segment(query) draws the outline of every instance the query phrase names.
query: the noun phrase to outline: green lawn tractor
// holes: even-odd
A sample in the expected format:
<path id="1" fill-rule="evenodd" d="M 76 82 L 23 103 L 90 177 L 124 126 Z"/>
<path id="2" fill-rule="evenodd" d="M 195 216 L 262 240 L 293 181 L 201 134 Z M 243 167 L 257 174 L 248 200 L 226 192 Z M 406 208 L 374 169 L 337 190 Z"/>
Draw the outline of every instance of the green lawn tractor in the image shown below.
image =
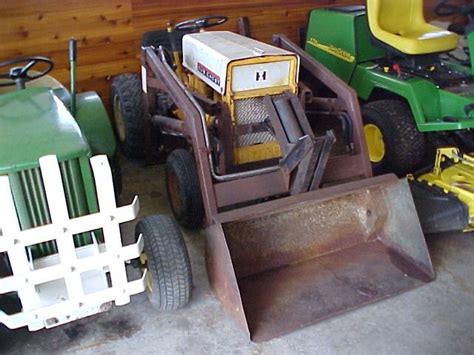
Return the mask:
<path id="1" fill-rule="evenodd" d="M 11 329 L 27 326 L 31 331 L 52 327 L 104 311 L 114 303 L 119 306 L 130 302 L 130 296 L 148 289 L 149 298 L 158 309 L 167 310 L 183 306 L 189 300 L 191 288 L 191 271 L 188 257 L 181 233 L 174 220 L 166 216 L 148 216 L 137 225 L 137 242 L 127 245 L 122 240 L 119 224 L 136 218 L 139 208 L 138 197 L 129 205 L 117 208 L 112 174 L 118 175 L 118 170 L 112 171 L 109 162 L 115 163 L 116 144 L 107 114 L 99 96 L 94 92 L 87 92 L 76 95 L 74 88 L 75 40 L 70 40 L 71 92 L 48 74 L 53 69 L 53 61 L 44 57 L 21 58 L 0 63 L 0 323 Z M 134 259 L 142 261 L 140 271 L 131 272 L 128 267 Z"/>
<path id="2" fill-rule="evenodd" d="M 305 45 L 305 50 L 355 89 L 362 104 L 364 127 L 371 162 L 376 173 L 392 171 L 402 176 L 421 167 L 428 141 L 437 145 L 454 145 L 465 151 L 474 151 L 474 85 L 471 68 L 445 55 L 458 46 L 458 34 L 425 23 L 422 0 L 399 1 L 391 0 L 367 0 L 367 7 L 361 6 L 338 7 L 312 10 L 310 14 Z M 452 13 L 454 8 L 462 12 L 472 12 L 472 5 L 461 8 L 448 5 Z M 438 6 L 447 6 L 444 2 Z"/>
<path id="3" fill-rule="evenodd" d="M 474 226 L 474 196 L 471 192 L 474 186 L 474 171 L 470 156 L 460 153 L 474 151 L 474 83 L 471 63 L 461 62 L 448 53 L 458 46 L 458 34 L 425 23 L 422 0 L 397 1 L 393 0 L 367 0 L 367 6 L 352 6 L 315 9 L 310 13 L 304 50 L 354 88 L 361 102 L 365 136 L 374 174 L 391 171 L 401 176 L 418 170 L 412 177 L 411 187 L 424 232 L 429 233 L 456 230 L 471 230 Z M 468 14 L 471 24 L 466 29 L 470 44 L 474 43 L 472 20 L 473 6 L 458 7 L 442 1 L 436 9 L 437 13 L 449 14 L 458 13 Z M 436 164 L 432 169 L 423 167 L 424 159 L 429 153 L 429 147 L 452 146 L 454 150 L 438 150 Z"/>

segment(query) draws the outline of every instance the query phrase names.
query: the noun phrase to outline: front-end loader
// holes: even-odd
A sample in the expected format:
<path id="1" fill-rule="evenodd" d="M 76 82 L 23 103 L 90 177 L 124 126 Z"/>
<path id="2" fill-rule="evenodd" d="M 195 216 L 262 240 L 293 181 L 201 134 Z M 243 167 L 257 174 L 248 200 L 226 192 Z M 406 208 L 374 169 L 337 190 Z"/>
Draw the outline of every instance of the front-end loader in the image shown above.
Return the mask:
<path id="1" fill-rule="evenodd" d="M 368 303 L 386 298 L 431 281 L 434 275 L 424 238 L 406 180 L 400 180 L 393 174 L 373 177 L 367 154 L 357 98 L 351 88 L 282 35 L 274 35 L 273 46 L 226 31 L 202 31 L 227 19 L 222 16 L 210 16 L 183 22 L 158 33 L 153 37 L 163 39 L 142 47 L 141 78 L 130 74 L 113 79 L 112 100 L 119 103 L 116 108 L 139 107 L 139 102 L 131 103 L 131 97 L 143 98 L 145 106 L 136 112 L 121 110 L 116 117 L 124 122 L 122 126 L 134 128 L 124 140 L 132 143 L 138 127 L 143 127 L 143 136 L 150 147 L 159 142 L 163 145 L 173 136 L 178 142 L 167 158 L 166 175 L 170 204 L 178 220 L 186 227 L 204 226 L 207 235 L 206 261 L 209 280 L 219 299 L 254 341 L 261 341 L 276 337 Z M 322 88 L 306 86 L 299 78 L 303 69 Z M 339 137 L 341 149 L 336 149 Z"/>

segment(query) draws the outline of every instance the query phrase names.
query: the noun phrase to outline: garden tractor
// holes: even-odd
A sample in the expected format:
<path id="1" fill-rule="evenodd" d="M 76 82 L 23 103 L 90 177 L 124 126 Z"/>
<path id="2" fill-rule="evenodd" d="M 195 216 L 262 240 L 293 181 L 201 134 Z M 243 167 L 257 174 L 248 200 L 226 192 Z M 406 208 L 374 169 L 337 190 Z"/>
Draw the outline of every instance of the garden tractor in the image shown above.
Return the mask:
<path id="1" fill-rule="evenodd" d="M 367 7 L 361 6 L 338 7 L 312 10 L 310 14 L 305 45 L 306 52 L 329 68 L 335 74 L 354 88 L 362 102 L 362 116 L 369 155 L 375 174 L 392 171 L 400 175 L 410 173 L 410 185 L 424 233 L 473 230 L 474 225 L 474 197 L 471 193 L 474 182 L 474 172 L 469 154 L 460 153 L 473 151 L 474 103 L 474 86 L 472 66 L 453 57 L 449 52 L 457 47 L 458 39 L 456 34 L 426 23 L 423 16 L 423 4 L 422 0 L 391 1 L 367 0 Z M 460 6 L 448 5 L 442 0 L 435 9 L 436 13 L 450 15 L 456 13 L 468 14 L 470 21 L 466 29 L 470 43 L 474 43 L 472 32 L 473 5 Z M 434 167 L 422 166 L 427 141 L 431 141 L 438 149 Z M 335 24 L 341 30 L 333 31 Z"/>
<path id="2" fill-rule="evenodd" d="M 367 154 L 357 96 L 348 86 L 283 35 L 275 35 L 270 45 L 227 31 L 204 31 L 227 20 L 224 16 L 207 16 L 186 21 L 145 35 L 142 44 L 141 75 L 127 74 L 113 79 L 112 96 L 117 118 L 125 129 L 122 142 L 148 153 L 153 145 L 166 145 L 172 136 L 177 142 L 166 160 L 166 181 L 170 205 L 178 221 L 188 228 L 204 227 L 206 232 L 206 263 L 210 284 L 227 310 L 254 341 L 268 340 L 371 302 L 383 299 L 431 281 L 434 276 L 428 252 L 407 182 L 391 174 L 373 177 Z M 302 70 L 319 84 L 311 88 L 298 79 Z M 143 139 L 137 141 L 138 131 Z"/>
<path id="3" fill-rule="evenodd" d="M 126 245 L 120 233 L 120 224 L 135 219 L 139 210 L 138 197 L 129 205 L 117 208 L 110 161 L 114 163 L 115 143 L 111 125 L 101 100 L 95 92 L 87 92 L 76 95 L 74 88 L 75 40 L 70 40 L 71 92 L 47 74 L 53 69 L 53 62 L 45 57 L 20 58 L 0 63 L 0 205 L 0 323 L 11 329 L 27 326 L 31 331 L 53 327 L 107 310 L 112 304 L 123 305 L 130 302 L 130 296 L 148 290 L 150 301 L 160 310 L 170 310 L 185 305 L 190 296 L 191 274 L 188 256 L 178 225 L 170 216 L 148 216 L 137 224 L 137 242 Z M 132 260 L 142 260 L 141 271 L 133 273 L 129 269 Z"/>
<path id="4" fill-rule="evenodd" d="M 366 6 L 348 6 L 312 10 L 309 17 L 305 46 L 306 52 L 326 66 L 355 90 L 362 103 L 362 114 L 370 158 L 375 173 L 394 172 L 400 176 L 415 171 L 423 166 L 425 155 L 431 155 L 429 147 L 454 146 L 467 153 L 474 150 L 474 88 L 472 59 L 467 63 L 461 63 L 448 54 L 458 45 L 458 34 L 429 24 L 425 21 L 423 11 L 423 0 L 367 0 Z M 447 5 L 447 1 L 441 1 L 436 10 L 438 14 L 452 14 L 456 11 L 467 15 L 472 20 L 474 8 L 472 4 L 464 6 Z M 474 43 L 471 21 L 466 29 L 470 43 Z"/>

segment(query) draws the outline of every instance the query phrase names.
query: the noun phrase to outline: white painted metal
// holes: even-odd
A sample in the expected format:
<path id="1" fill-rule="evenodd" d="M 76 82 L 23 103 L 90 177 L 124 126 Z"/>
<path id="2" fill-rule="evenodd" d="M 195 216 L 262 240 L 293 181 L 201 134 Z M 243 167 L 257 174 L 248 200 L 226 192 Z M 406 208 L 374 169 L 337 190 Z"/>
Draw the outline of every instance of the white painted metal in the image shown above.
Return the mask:
<path id="1" fill-rule="evenodd" d="M 281 56 L 284 61 L 286 56 L 297 57 L 295 54 L 277 47 L 254 40 L 229 31 L 211 31 L 185 35 L 183 38 L 183 65 L 219 93 L 224 94 L 225 92 L 227 69 L 229 63 L 250 58 L 270 56 Z M 254 81 L 255 75 L 253 71 L 258 67 L 252 67 L 252 75 L 247 79 L 241 79 L 244 80 Z M 290 74 L 289 69 L 285 72 L 288 78 Z M 243 75 L 249 72 L 242 72 Z M 280 73 L 282 77 L 285 73 Z"/>
<path id="2" fill-rule="evenodd" d="M 142 65 L 141 68 L 141 73 L 142 91 L 145 93 L 147 93 L 147 72 L 145 66 Z"/>
<path id="3" fill-rule="evenodd" d="M 47 156 L 40 159 L 40 165 L 52 222 L 48 225 L 21 231 L 13 200 L 8 177 L 0 175 L 0 252 L 7 252 L 14 275 L 0 279 L 0 294 L 17 292 L 22 304 L 22 311 L 11 316 L 0 311 L 0 322 L 11 328 L 26 326 L 31 330 L 51 327 L 104 311 L 114 302 L 118 305 L 128 304 L 131 295 L 144 291 L 146 272 L 137 280 L 129 282 L 126 275 L 125 262 L 138 258 L 143 250 L 143 241 L 141 235 L 137 243 L 125 246 L 122 245 L 119 224 L 136 218 L 139 210 L 139 204 L 137 196 L 129 206 L 116 207 L 112 176 L 106 155 L 90 158 L 92 166 L 99 205 L 99 212 L 69 220 L 64 193 L 62 183 L 58 162 L 55 156 Z M 55 239 L 59 253 L 36 260 L 32 264 L 28 259 L 28 246 Z M 79 248 L 74 247 L 73 234 L 91 231 L 102 228 L 105 241 L 103 244 L 95 243 Z M 108 284 L 106 273 L 110 273 L 111 285 Z"/>
<path id="4" fill-rule="evenodd" d="M 288 60 L 283 61 L 245 65 L 233 67 L 232 72 L 232 82 L 231 84 L 232 92 L 239 92 L 249 90 L 259 89 L 289 85 L 290 77 L 290 61 Z"/>

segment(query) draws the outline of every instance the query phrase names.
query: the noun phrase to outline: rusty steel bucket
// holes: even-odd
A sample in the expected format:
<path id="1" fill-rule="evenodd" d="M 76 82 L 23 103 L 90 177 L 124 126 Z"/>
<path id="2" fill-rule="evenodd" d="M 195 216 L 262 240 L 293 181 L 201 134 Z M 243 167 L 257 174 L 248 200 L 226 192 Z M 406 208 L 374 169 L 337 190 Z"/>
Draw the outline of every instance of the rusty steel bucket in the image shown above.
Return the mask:
<path id="1" fill-rule="evenodd" d="M 210 282 L 221 301 L 254 341 L 265 341 L 372 302 L 384 299 L 429 282 L 434 279 L 434 272 L 407 181 L 398 179 L 393 175 L 384 175 L 272 201 L 219 214 L 217 223 L 207 228 L 207 266 Z"/>

